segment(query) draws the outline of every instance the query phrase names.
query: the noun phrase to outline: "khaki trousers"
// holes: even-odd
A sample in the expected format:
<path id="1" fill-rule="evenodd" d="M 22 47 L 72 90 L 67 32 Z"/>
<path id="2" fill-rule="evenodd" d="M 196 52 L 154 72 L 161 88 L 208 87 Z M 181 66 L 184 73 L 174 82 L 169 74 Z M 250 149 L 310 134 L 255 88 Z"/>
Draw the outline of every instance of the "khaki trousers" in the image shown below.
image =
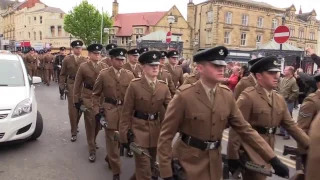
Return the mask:
<path id="1" fill-rule="evenodd" d="M 137 180 L 150 180 L 153 174 L 154 162 L 156 161 L 157 149 L 156 147 L 152 148 L 142 148 L 145 152 L 149 153 L 149 154 L 152 158 L 152 160 L 150 160 L 147 156 L 143 155 L 139 155 L 135 153 L 134 154 L 136 168 L 135 171 L 135 175 Z M 133 179 L 132 177 L 131 179 Z"/>
<path id="2" fill-rule="evenodd" d="M 45 71 L 45 79 L 47 84 L 50 85 L 51 78 L 53 75 L 53 69 L 47 69 L 43 70 Z"/>
<path id="3" fill-rule="evenodd" d="M 266 180 L 267 178 L 267 177 L 261 174 L 250 171 L 245 171 L 247 172 L 243 173 L 243 180 Z"/>
<path id="4" fill-rule="evenodd" d="M 71 127 L 71 135 L 77 135 L 78 124 L 81 117 L 82 113 L 79 113 L 77 109 L 75 107 L 73 101 L 74 96 L 73 94 L 74 84 L 67 84 L 67 87 L 69 92 L 67 93 L 68 107 L 69 118 Z"/>
<path id="5" fill-rule="evenodd" d="M 119 142 L 114 140 L 114 132 L 117 130 L 105 129 L 106 146 L 108 159 L 109 163 L 110 164 L 113 175 L 116 175 L 121 173 L 120 153 L 119 146 Z"/>
<path id="6" fill-rule="evenodd" d="M 34 69 L 27 69 L 27 71 L 31 78 L 34 76 L 36 76 L 36 72 L 38 72 Z"/>

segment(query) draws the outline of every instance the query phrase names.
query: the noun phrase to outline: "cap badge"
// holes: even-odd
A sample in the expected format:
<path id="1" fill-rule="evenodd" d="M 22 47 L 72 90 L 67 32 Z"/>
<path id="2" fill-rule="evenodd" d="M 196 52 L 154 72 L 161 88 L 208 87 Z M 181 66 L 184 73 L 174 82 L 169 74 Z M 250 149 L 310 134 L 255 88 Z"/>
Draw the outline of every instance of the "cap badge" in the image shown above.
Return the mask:
<path id="1" fill-rule="evenodd" d="M 164 55 L 164 53 L 161 54 Z"/>
<path id="2" fill-rule="evenodd" d="M 222 48 L 219 52 L 220 55 L 224 55 L 224 52 Z"/>
<path id="3" fill-rule="evenodd" d="M 176 52 L 173 53 L 176 55 Z"/>
<path id="4" fill-rule="evenodd" d="M 121 50 L 120 55 L 123 55 L 123 52 Z"/>
<path id="5" fill-rule="evenodd" d="M 97 47 L 96 45 L 96 49 L 99 49 L 98 45 Z"/>
<path id="6" fill-rule="evenodd" d="M 277 66 L 282 65 L 278 63 L 277 62 L 277 61 L 274 61 L 273 64 Z"/>
<path id="7" fill-rule="evenodd" d="M 79 45 L 79 42 L 77 42 L 77 45 Z"/>
<path id="8" fill-rule="evenodd" d="M 114 48 L 113 44 L 111 47 L 112 48 Z"/>
<path id="9" fill-rule="evenodd" d="M 154 54 L 153 57 L 155 59 L 158 57 Z"/>
<path id="10" fill-rule="evenodd" d="M 135 53 L 137 53 L 137 50 L 135 50 Z"/>

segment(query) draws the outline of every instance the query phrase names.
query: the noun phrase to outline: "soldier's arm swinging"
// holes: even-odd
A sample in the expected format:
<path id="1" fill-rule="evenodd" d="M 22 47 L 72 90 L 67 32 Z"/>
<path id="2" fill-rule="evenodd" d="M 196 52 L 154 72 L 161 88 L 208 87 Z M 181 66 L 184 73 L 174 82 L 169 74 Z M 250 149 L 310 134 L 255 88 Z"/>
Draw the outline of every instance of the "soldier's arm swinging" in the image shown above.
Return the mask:
<path id="1" fill-rule="evenodd" d="M 168 84 L 169 89 L 173 97 L 174 93 L 175 95 L 176 90 L 175 86 L 173 82 L 171 74 L 169 74 L 167 82 Z"/>
<path id="2" fill-rule="evenodd" d="M 64 85 L 67 79 L 66 79 L 68 74 L 67 73 L 67 61 L 64 59 L 62 63 L 62 66 L 59 79 L 60 79 L 59 85 L 60 87 L 60 89 L 64 89 L 65 88 Z"/>
<path id="3" fill-rule="evenodd" d="M 99 113 L 99 111 L 101 103 L 101 98 L 103 91 L 103 77 L 102 72 L 100 72 L 95 82 L 92 93 L 92 107 L 94 114 L 95 115 Z"/>
<path id="4" fill-rule="evenodd" d="M 83 76 L 83 66 L 80 66 L 80 67 L 76 74 L 74 85 L 74 98 L 73 103 L 79 103 L 81 98 L 81 92 L 83 84 L 84 77 Z"/>

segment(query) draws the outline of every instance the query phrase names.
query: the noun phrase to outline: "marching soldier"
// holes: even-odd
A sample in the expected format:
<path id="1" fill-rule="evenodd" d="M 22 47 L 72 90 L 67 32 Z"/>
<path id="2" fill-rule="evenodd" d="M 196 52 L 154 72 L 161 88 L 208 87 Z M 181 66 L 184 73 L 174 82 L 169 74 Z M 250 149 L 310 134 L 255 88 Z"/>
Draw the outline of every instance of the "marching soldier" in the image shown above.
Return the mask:
<path id="1" fill-rule="evenodd" d="M 140 147 L 152 157 L 152 160 L 143 155 L 135 154 L 135 163 L 136 167 L 135 172 L 135 176 L 137 180 L 154 180 L 158 179 L 151 171 L 156 160 L 157 151 L 156 150 L 160 129 L 159 113 L 164 105 L 165 108 L 171 99 L 171 95 L 167 84 L 161 80 L 157 80 L 157 76 L 159 71 L 159 61 L 161 54 L 159 51 L 149 51 L 141 54 L 139 61 L 142 66 L 144 76 L 141 78 L 134 79 L 130 84 L 126 93 L 122 114 L 120 121 L 120 142 L 126 146 L 129 146 L 127 136 L 128 131 L 130 128 L 130 124 L 132 124 L 131 128 L 134 135 L 134 143 Z"/>
<path id="2" fill-rule="evenodd" d="M 81 64 L 77 72 L 74 84 L 74 104 L 79 112 L 82 104 L 88 109 L 84 113 L 84 118 L 87 140 L 89 148 L 89 162 L 95 162 L 96 156 L 96 145 L 95 141 L 99 131 L 100 126 L 96 122 L 94 115 L 95 115 L 92 110 L 92 93 L 94 84 L 101 70 L 105 69 L 106 65 L 98 60 L 102 59 L 101 58 L 101 52 L 102 48 L 103 48 L 101 44 L 93 44 L 87 47 L 88 52 L 89 61 Z"/>
<path id="3" fill-rule="evenodd" d="M 174 83 L 175 87 L 181 86 L 182 85 L 184 80 L 183 77 L 183 71 L 181 67 L 177 65 L 177 62 L 179 55 L 178 51 L 172 50 L 167 53 L 168 62 L 170 62 L 164 66 L 164 70 L 165 69 L 170 72 L 172 78 Z"/>
<path id="4" fill-rule="evenodd" d="M 99 114 L 100 100 L 101 95 L 105 98 L 103 106 L 104 112 L 105 117 L 108 122 L 108 126 L 105 130 L 106 146 L 107 152 L 107 156 L 105 160 L 108 162 L 109 166 L 113 173 L 113 180 L 120 180 L 120 172 L 121 167 L 120 164 L 119 143 L 116 141 L 114 141 L 114 133 L 119 130 L 119 122 L 123 105 L 125 94 L 130 82 L 134 77 L 133 73 L 130 71 L 122 68 L 125 57 L 127 51 L 122 48 L 115 48 L 109 51 L 110 59 L 112 64 L 109 69 L 104 69 L 99 75 L 95 83 L 93 91 L 93 110 L 95 114 Z"/>
<path id="5" fill-rule="evenodd" d="M 49 50 L 48 52 L 47 50 L 42 58 L 42 61 L 44 70 L 43 73 L 44 73 L 45 81 L 48 87 L 49 86 L 50 86 L 51 77 L 53 77 L 54 61 L 54 57 L 50 54 Z"/>
<path id="6" fill-rule="evenodd" d="M 309 129 L 310 131 L 311 124 L 316 116 L 320 109 L 320 73 L 319 73 L 314 76 L 314 78 L 317 82 L 317 85 L 318 89 L 316 92 L 309 95 L 305 98 L 300 108 L 297 122 L 299 127 L 306 133 L 309 134 Z M 307 151 L 304 150 L 303 145 L 302 148 L 300 144 L 298 144 L 299 152 L 301 155 L 302 164 L 305 165 L 306 163 L 307 155 Z"/>
<path id="7" fill-rule="evenodd" d="M 239 154 L 238 150 L 241 144 L 240 138 L 232 128 L 230 128 L 229 133 L 228 143 L 227 150 L 227 155 L 228 161 L 230 162 L 231 168 L 230 166 L 231 170 L 232 171 L 236 169 L 232 169 L 232 164 L 235 164 L 239 158 Z M 249 87 L 253 87 L 256 85 L 256 81 L 255 77 L 253 73 L 252 72 L 249 76 L 245 77 L 242 78 L 236 86 L 234 92 L 235 99 L 237 100 L 241 93 L 243 91 L 247 88 Z M 248 60 L 248 64 L 250 67 L 255 63 L 262 59 L 263 58 L 257 58 L 249 61 Z"/>
<path id="8" fill-rule="evenodd" d="M 115 44 L 108 44 L 106 47 L 107 54 L 105 58 L 101 60 L 101 61 L 110 67 L 112 66 L 112 63 L 110 57 L 109 58 L 108 53 L 110 50 L 119 47 Z"/>
<path id="9" fill-rule="evenodd" d="M 128 58 L 129 62 L 125 63 L 123 66 L 123 68 L 128 70 L 132 72 L 134 74 L 135 78 L 140 78 L 142 74 L 142 70 L 139 64 L 138 65 L 139 49 L 132 49 L 127 52 L 128 56 Z"/>
<path id="10" fill-rule="evenodd" d="M 196 83 L 200 78 L 200 74 L 196 71 L 198 70 L 194 70 L 194 73 L 192 73 L 186 77 L 183 84 L 185 85 L 186 84 L 191 84 Z"/>
<path id="11" fill-rule="evenodd" d="M 175 95 L 176 90 L 175 86 L 172 80 L 172 78 L 170 72 L 164 69 L 163 67 L 165 66 L 165 62 L 167 54 L 168 53 L 164 51 L 160 51 L 161 55 L 160 60 L 159 73 L 157 77 L 158 79 L 163 81 L 166 82 L 173 97 L 174 93 Z"/>
<path id="12" fill-rule="evenodd" d="M 38 56 L 38 61 L 39 65 L 37 69 L 38 76 L 42 78 L 40 79 L 43 79 L 43 83 L 46 84 L 46 82 L 44 70 L 44 65 L 43 61 L 44 59 L 44 55 L 46 51 L 47 50 L 40 50 Z"/>
<path id="13" fill-rule="evenodd" d="M 86 62 L 86 58 L 81 55 L 82 50 L 83 42 L 79 40 L 78 40 L 71 42 L 71 45 L 73 49 L 74 54 L 65 57 L 62 63 L 62 68 L 60 74 L 60 78 L 59 76 L 60 81 L 59 83 L 60 89 L 68 91 L 67 95 L 68 101 L 68 112 L 70 121 L 71 129 L 71 141 L 74 142 L 77 140 L 77 131 L 79 120 L 81 116 L 82 113 L 78 111 L 74 105 L 73 101 L 74 97 L 74 85 L 75 77 L 80 65 L 85 62 Z M 65 86 L 65 81 L 67 86 L 66 88 Z"/>
<path id="14" fill-rule="evenodd" d="M 309 145 L 309 138 L 297 124 L 293 121 L 289 112 L 288 112 L 286 103 L 284 99 L 281 95 L 276 93 L 273 89 L 277 87 L 279 78 L 280 66 L 277 62 L 277 57 L 273 56 L 262 58 L 249 69 L 255 75 L 257 82 L 257 86 L 247 88 L 242 92 L 237 102 L 237 104 L 243 116 L 269 145 L 274 149 L 275 141 L 275 133 L 278 126 L 284 127 L 303 148 L 307 149 Z M 250 147 L 244 141 L 242 145 L 248 158 L 256 163 L 264 165 L 268 167 L 268 164 Z M 243 175 L 244 180 L 249 180 L 253 179 L 258 180 L 262 180 L 266 179 L 266 176 L 252 172 L 246 171 Z"/>
<path id="15" fill-rule="evenodd" d="M 24 59 L 28 73 L 29 74 L 31 78 L 36 75 L 38 59 L 37 55 L 35 53 L 35 49 L 33 48 L 31 48 L 29 52 L 25 57 Z"/>
<path id="16" fill-rule="evenodd" d="M 66 55 L 65 56 L 66 50 L 66 49 L 67 48 L 63 47 L 58 48 L 60 49 L 59 53 L 55 58 L 55 64 L 54 62 L 56 72 L 55 75 L 57 78 L 56 77 L 58 84 L 59 82 L 59 77 L 62 65 L 62 62 Z"/>
<path id="17" fill-rule="evenodd" d="M 201 51 L 194 55 L 194 60 L 197 64 L 197 68 L 201 78 L 195 84 L 191 84 L 181 86 L 169 104 L 165 118 L 161 125 L 161 130 L 158 145 L 159 164 L 161 177 L 165 180 L 173 180 L 172 167 L 171 168 L 172 157 L 177 158 L 185 172 L 186 179 L 218 180 L 222 179 L 221 144 L 222 134 L 228 122 L 240 136 L 247 143 L 261 155 L 265 161 L 270 162 L 275 170 L 275 174 L 285 177 L 289 175 L 289 170 L 276 156 L 274 152 L 261 136 L 252 128 L 242 116 L 234 100 L 233 92 L 227 87 L 219 83 L 224 79 L 225 59 L 229 51 L 223 46 L 217 47 Z M 174 137 L 179 130 L 180 137 L 175 144 L 172 153 L 172 148 L 171 144 Z"/>

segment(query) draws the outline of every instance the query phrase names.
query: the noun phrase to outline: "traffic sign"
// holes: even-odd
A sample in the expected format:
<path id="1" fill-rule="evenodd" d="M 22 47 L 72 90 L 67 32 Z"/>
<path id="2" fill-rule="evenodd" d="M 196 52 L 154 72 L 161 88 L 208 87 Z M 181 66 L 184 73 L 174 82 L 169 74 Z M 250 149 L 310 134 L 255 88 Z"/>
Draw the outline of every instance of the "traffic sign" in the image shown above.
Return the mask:
<path id="1" fill-rule="evenodd" d="M 166 42 L 169 43 L 171 42 L 172 34 L 170 30 L 167 34 L 166 38 Z"/>
<path id="2" fill-rule="evenodd" d="M 290 35 L 290 31 L 288 27 L 286 26 L 282 26 L 284 25 L 280 26 L 279 26 L 275 29 L 274 34 L 274 38 L 275 42 L 279 43 L 277 44 L 282 44 L 286 42 L 289 39 Z"/>

